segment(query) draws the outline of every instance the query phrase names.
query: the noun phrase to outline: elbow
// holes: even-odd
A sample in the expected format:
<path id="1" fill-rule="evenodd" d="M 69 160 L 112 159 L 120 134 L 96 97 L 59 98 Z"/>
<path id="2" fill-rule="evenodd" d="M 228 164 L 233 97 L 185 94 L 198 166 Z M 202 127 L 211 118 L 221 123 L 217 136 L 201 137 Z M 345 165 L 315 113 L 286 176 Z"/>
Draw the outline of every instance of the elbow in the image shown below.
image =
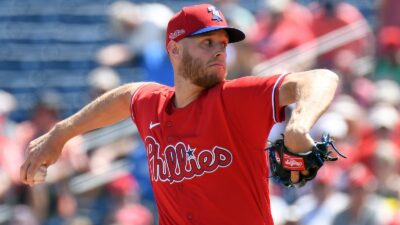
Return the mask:
<path id="1" fill-rule="evenodd" d="M 326 82 L 331 84 L 337 86 L 339 82 L 339 76 L 334 72 L 330 70 L 326 69 L 320 69 L 315 71 L 318 76 Z"/>

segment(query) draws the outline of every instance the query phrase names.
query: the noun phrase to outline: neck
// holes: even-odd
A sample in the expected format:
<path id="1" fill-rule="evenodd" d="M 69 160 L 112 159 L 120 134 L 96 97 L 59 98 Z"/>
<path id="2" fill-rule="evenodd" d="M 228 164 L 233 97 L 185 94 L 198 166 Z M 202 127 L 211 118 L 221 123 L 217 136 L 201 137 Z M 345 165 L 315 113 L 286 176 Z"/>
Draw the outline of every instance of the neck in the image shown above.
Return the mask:
<path id="1" fill-rule="evenodd" d="M 194 84 L 188 80 L 185 79 L 180 76 L 175 76 L 175 97 L 174 101 L 175 107 L 180 108 L 182 108 L 186 106 L 192 102 L 197 99 L 204 89 L 203 87 L 198 86 Z"/>

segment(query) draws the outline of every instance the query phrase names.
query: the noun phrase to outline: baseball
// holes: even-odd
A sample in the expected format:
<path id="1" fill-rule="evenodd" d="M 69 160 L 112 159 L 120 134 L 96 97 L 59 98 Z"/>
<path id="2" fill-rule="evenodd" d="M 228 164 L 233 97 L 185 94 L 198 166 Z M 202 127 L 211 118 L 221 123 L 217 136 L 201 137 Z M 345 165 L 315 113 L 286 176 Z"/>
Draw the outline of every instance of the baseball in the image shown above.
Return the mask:
<path id="1" fill-rule="evenodd" d="M 34 177 L 34 181 L 35 183 L 39 183 L 44 182 L 47 174 L 47 167 L 43 165 L 41 166 L 40 166 L 38 170 L 35 173 Z"/>

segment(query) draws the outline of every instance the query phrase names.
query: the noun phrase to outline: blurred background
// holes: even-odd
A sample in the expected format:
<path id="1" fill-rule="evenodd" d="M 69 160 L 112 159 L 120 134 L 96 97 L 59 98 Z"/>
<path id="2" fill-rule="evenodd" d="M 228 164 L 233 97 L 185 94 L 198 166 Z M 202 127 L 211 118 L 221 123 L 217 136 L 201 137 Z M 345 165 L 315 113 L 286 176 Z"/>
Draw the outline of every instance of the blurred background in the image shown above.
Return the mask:
<path id="1" fill-rule="evenodd" d="M 60 160 L 48 170 L 47 183 L 30 188 L 19 183 L 19 168 L 23 161 L 25 149 L 30 141 L 48 131 L 57 121 L 70 115 L 104 92 L 125 83 L 135 81 L 155 81 L 169 85 L 173 84 L 172 69 L 165 51 L 165 30 L 168 19 L 183 6 L 201 2 L 192 0 L 136 1 L 90 0 L 0 0 L 0 224 L 23 225 L 109 225 L 144 225 L 157 224 L 157 213 L 148 176 L 146 154 L 135 127 L 130 120 L 77 137 L 66 145 Z M 312 136 L 317 140 L 325 130 L 336 139 L 335 145 L 349 158 L 324 166 L 314 181 L 300 189 L 286 189 L 271 182 L 271 202 L 275 224 L 281 225 L 400 225 L 400 87 L 400 0 L 354 0 L 350 1 L 330 0 L 212 0 L 213 4 L 221 10 L 230 24 L 243 30 L 247 36 L 246 40 L 228 47 L 229 78 L 256 75 L 266 76 L 278 73 L 302 71 L 317 68 L 328 68 L 340 74 L 341 84 L 333 104 L 312 130 Z M 270 135 L 269 140 L 278 139 L 284 128 L 283 123 L 275 126 Z M 292 107 L 287 107 L 288 116 Z"/>

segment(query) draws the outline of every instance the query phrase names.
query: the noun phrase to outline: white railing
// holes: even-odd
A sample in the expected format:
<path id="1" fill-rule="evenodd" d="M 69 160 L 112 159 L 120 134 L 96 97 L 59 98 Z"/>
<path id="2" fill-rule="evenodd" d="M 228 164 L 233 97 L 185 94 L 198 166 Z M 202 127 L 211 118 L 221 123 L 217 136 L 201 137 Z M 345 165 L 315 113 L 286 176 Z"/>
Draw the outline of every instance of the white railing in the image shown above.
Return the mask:
<path id="1" fill-rule="evenodd" d="M 253 75 L 264 75 L 282 72 L 287 72 L 282 70 L 281 72 L 282 68 L 287 68 L 287 65 L 295 64 L 299 60 L 301 61 L 310 57 L 310 54 L 316 56 L 321 55 L 330 51 L 336 48 L 340 47 L 358 39 L 368 36 L 371 32 L 369 25 L 364 21 L 359 21 L 338 29 L 319 37 L 315 40 L 301 45 L 295 48 L 285 52 L 281 54 L 255 66 L 253 70 Z"/>

